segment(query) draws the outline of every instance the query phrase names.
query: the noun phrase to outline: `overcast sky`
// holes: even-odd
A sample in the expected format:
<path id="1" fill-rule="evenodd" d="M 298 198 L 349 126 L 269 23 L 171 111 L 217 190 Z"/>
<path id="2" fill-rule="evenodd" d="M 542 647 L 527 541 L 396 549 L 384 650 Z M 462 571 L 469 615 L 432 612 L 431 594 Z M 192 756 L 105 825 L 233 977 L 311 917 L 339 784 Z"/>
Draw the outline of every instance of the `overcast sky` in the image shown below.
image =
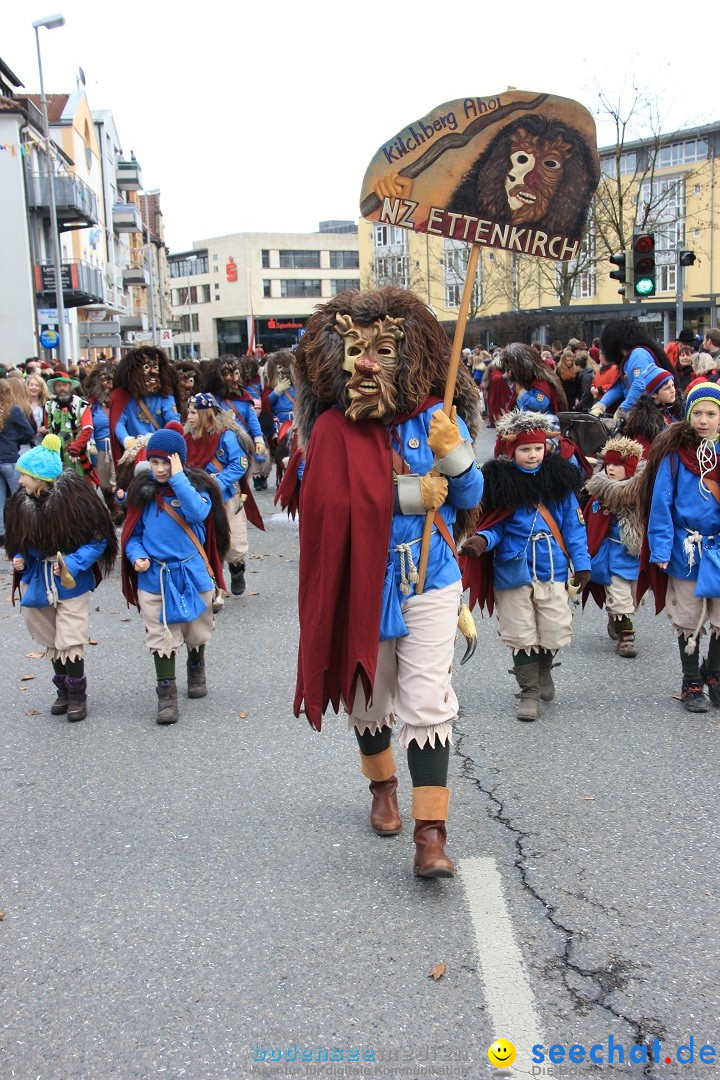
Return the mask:
<path id="1" fill-rule="evenodd" d="M 699 26 L 653 15 L 668 9 L 610 0 L 595 6 L 598 23 L 590 23 L 592 6 L 518 1 L 493 5 L 476 0 L 391 5 L 387 1 L 247 0 L 232 5 L 177 0 L 116 5 L 88 0 L 49 0 L 4 5 L 0 55 L 31 92 L 39 91 L 33 21 L 60 11 L 66 26 L 40 32 L 46 91 L 72 92 L 81 66 L 91 109 L 111 109 L 126 156 L 135 151 L 147 190 L 160 188 L 167 240 L 172 251 L 191 246 L 193 240 L 243 231 L 314 231 L 320 219 L 357 217 L 360 182 L 375 151 L 400 129 L 442 103 L 467 96 L 491 97 L 512 85 L 522 90 L 549 92 L 580 100 L 594 112 L 598 104 L 598 84 L 613 101 L 635 80 L 657 96 L 663 130 L 720 121 L 720 83 L 712 62 L 713 50 Z M 611 143 L 615 132 L 599 119 L 599 145 Z M 709 63 L 699 59 L 702 48 L 711 48 Z M 630 138 L 645 134 L 638 124 L 629 131 Z"/>

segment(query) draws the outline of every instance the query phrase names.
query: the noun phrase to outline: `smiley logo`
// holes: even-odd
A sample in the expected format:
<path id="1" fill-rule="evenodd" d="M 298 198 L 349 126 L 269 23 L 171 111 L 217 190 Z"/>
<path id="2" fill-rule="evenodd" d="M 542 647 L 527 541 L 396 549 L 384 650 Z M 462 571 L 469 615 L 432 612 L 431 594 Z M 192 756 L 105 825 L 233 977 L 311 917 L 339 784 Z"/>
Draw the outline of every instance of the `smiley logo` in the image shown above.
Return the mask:
<path id="1" fill-rule="evenodd" d="M 516 1051 L 514 1045 L 507 1040 L 502 1038 L 497 1040 L 488 1048 L 488 1058 L 491 1064 L 498 1068 L 505 1068 L 509 1066 L 514 1062 L 516 1055 Z"/>

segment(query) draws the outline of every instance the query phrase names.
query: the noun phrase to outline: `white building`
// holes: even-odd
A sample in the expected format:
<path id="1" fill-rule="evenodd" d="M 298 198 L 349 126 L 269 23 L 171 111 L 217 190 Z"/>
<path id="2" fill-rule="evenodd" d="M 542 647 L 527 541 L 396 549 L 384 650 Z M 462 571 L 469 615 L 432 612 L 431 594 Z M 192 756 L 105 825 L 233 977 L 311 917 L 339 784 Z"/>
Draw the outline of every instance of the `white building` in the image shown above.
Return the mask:
<path id="1" fill-rule="evenodd" d="M 345 221 L 321 223 L 317 233 L 241 233 L 195 242 L 192 250 L 169 255 L 171 299 L 175 330 L 176 356 L 214 357 L 224 353 L 245 354 L 254 329 L 255 345 L 262 345 L 267 353 L 297 343 L 315 306 L 346 289 L 360 287 L 357 225 Z"/>

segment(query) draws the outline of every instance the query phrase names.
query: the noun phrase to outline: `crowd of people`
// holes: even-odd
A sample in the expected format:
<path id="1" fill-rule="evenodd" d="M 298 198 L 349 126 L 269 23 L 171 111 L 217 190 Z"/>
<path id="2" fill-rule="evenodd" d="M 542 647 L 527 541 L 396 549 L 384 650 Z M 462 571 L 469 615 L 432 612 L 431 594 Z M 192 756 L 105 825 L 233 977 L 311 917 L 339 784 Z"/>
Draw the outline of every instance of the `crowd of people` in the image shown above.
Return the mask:
<path id="1" fill-rule="evenodd" d="M 635 320 L 611 320 L 589 349 L 578 339 L 548 351 L 518 343 L 464 358 L 447 408 L 442 403 L 449 364 L 449 341 L 432 314 L 413 294 L 388 286 L 374 292 L 341 294 L 315 312 L 297 349 L 267 359 L 220 357 L 202 364 L 171 361 L 153 346 L 133 350 L 114 365 L 102 363 L 45 377 L 34 362 L 0 380 L 0 472 L 13 498 L 5 505 L 5 542 L 28 631 L 51 660 L 56 694 L 50 712 L 78 721 L 87 715 L 85 660 L 90 593 L 121 555 L 123 595 L 142 617 L 156 681 L 158 724 L 173 724 L 179 719 L 176 655 L 185 646 L 188 697 L 206 696 L 205 650 L 225 594 L 224 563 L 229 567 L 231 593 L 243 592 L 248 522 L 264 527 L 247 479 L 262 488 L 275 455 L 280 505 L 300 515 L 299 650 L 295 711 L 319 731 L 327 706 L 346 709 L 372 795 L 371 826 L 381 836 L 401 829 L 391 733 L 398 719 L 413 786 L 417 876 L 453 877 L 455 867 L 446 852 L 448 754 L 457 702 L 450 682 L 456 625 L 470 635 L 460 596 L 496 615 L 519 691 L 516 719 L 533 722 L 556 692 L 552 673 L 557 653 L 572 641 L 572 603 L 592 599 L 605 610 L 616 655 L 632 660 L 638 653 L 633 616 L 646 590 L 652 590 L 657 612 L 665 607 L 679 641 L 682 705 L 693 714 L 720 705 L 720 469 L 716 447 L 720 438 L 720 331 L 709 330 L 688 362 L 685 341 L 663 350 Z M 558 423 L 558 414 L 583 412 L 604 434 L 596 454 L 588 455 Z M 494 456 L 480 468 L 474 452 L 483 417 L 498 430 Z M 709 624 L 707 655 L 701 660 L 700 640 Z"/>

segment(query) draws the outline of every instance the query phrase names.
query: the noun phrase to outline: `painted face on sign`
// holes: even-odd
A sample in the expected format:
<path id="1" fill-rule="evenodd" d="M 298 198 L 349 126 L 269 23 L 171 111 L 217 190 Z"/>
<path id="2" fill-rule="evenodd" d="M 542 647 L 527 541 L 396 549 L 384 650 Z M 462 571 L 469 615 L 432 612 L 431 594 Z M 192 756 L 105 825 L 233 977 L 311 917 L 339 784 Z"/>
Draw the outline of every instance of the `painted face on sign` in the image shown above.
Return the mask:
<path id="1" fill-rule="evenodd" d="M 505 180 L 505 189 L 514 224 L 541 220 L 547 212 L 555 192 L 563 177 L 564 165 L 571 152 L 570 144 L 557 137 L 548 141 L 520 129 L 513 136 L 510 148 L 510 167 Z"/>
<path id="2" fill-rule="evenodd" d="M 395 367 L 397 359 L 398 343 L 404 336 L 402 328 L 403 319 L 387 316 L 381 321 L 377 320 L 369 326 L 355 325 L 350 315 L 336 315 L 336 331 L 344 338 L 344 359 L 343 368 L 349 375 L 347 390 L 350 403 L 345 415 L 351 420 L 388 419 L 394 415 L 396 410 Z"/>

